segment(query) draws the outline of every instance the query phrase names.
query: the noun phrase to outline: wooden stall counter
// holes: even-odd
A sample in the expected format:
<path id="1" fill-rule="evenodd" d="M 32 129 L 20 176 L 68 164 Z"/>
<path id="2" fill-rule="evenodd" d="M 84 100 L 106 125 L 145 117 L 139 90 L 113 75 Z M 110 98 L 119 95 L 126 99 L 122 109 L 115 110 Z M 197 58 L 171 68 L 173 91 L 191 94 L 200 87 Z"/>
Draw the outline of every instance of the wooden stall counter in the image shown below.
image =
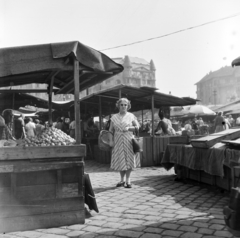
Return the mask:
<path id="1" fill-rule="evenodd" d="M 195 180 L 219 187 L 226 190 L 230 190 L 232 186 L 233 187 L 240 185 L 239 181 L 240 171 L 240 163 L 239 159 L 240 155 L 240 151 L 228 148 L 224 143 L 218 143 L 208 149 L 202 148 L 195 148 L 190 145 L 178 145 L 176 144 L 168 145 L 165 153 L 161 163 L 165 169 L 169 170 L 171 168 L 175 166 L 176 171 L 178 175 L 182 178 L 187 178 Z"/>
<path id="2" fill-rule="evenodd" d="M 83 158 L 86 153 L 85 145 L 76 145 L 72 146 L 60 146 L 38 147 L 4 147 L 0 148 L 0 233 L 27 230 L 55 227 L 66 225 L 83 223 L 85 222 L 84 199 L 83 181 L 84 171 L 84 165 Z"/>
<path id="3" fill-rule="evenodd" d="M 141 158 L 141 166 L 143 167 L 160 165 L 165 150 L 168 144 L 189 144 L 191 138 L 186 136 L 163 136 L 165 137 L 159 136 L 152 137 L 150 136 L 144 136 L 143 139 L 143 151 L 140 156 Z M 98 148 L 98 145 L 94 145 L 94 158 L 97 162 L 106 164 L 110 164 L 111 162 L 111 151 L 103 151 Z M 154 149 L 154 154 L 153 152 Z"/>

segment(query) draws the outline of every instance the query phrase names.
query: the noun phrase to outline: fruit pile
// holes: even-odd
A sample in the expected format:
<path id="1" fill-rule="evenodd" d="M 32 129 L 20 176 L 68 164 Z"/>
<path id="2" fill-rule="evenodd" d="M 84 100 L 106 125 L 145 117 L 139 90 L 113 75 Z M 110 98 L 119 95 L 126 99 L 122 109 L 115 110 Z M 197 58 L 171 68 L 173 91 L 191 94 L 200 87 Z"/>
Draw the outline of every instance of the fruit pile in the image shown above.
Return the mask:
<path id="1" fill-rule="evenodd" d="M 23 142 L 24 146 L 28 147 L 29 146 L 63 146 L 76 144 L 74 143 L 77 141 L 62 131 L 56 128 L 52 127 L 45 129 L 41 135 L 33 137 L 29 137 L 25 138 Z"/>

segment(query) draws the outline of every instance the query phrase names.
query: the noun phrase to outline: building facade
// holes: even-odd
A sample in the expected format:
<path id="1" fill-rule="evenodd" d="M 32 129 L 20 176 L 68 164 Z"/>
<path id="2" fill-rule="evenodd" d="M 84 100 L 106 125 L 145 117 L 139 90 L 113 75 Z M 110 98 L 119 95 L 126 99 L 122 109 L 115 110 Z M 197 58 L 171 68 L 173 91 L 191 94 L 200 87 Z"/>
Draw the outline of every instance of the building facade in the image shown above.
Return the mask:
<path id="1" fill-rule="evenodd" d="M 210 72 L 198 82 L 195 84 L 197 88 L 196 95 L 197 93 L 197 99 L 201 100 L 201 104 L 208 105 L 216 105 L 225 104 L 235 100 L 240 99 L 240 67 L 236 67 L 226 66 L 218 70 L 213 72 Z"/>
<path id="2" fill-rule="evenodd" d="M 155 72 L 156 71 L 155 66 L 152 60 L 149 62 L 143 59 L 135 57 L 126 56 L 123 58 L 111 58 L 117 63 L 121 64 L 125 67 L 124 68 L 123 72 L 108 79 L 99 84 L 95 85 L 87 90 L 81 92 L 81 97 L 109 88 L 122 84 L 137 87 L 156 87 L 156 83 Z"/>

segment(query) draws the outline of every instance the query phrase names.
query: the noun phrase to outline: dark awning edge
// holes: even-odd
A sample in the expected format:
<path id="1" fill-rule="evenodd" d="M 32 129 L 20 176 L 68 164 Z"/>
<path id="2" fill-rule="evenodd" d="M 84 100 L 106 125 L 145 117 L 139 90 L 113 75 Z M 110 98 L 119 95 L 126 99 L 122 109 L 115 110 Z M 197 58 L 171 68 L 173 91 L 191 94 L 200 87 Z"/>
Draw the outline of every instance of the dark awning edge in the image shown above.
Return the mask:
<path id="1" fill-rule="evenodd" d="M 78 60 L 80 67 L 80 71 L 88 70 L 89 74 L 80 78 L 80 86 L 80 91 L 99 83 L 109 78 L 109 73 L 113 76 L 123 71 L 123 66 L 115 62 L 106 55 L 83 44 L 77 41 L 72 42 L 54 43 L 48 44 L 14 47 L 4 48 L 0 48 L 0 87 L 16 86 L 34 83 L 43 84 L 49 84 L 51 80 L 52 75 L 57 72 L 53 85 L 56 88 L 61 89 L 73 81 L 73 66 L 70 60 L 66 59 L 72 57 L 72 54 Z M 68 93 L 69 89 L 68 87 L 68 91 L 62 91 L 62 93 Z M 72 83 L 70 87 L 75 87 Z"/>

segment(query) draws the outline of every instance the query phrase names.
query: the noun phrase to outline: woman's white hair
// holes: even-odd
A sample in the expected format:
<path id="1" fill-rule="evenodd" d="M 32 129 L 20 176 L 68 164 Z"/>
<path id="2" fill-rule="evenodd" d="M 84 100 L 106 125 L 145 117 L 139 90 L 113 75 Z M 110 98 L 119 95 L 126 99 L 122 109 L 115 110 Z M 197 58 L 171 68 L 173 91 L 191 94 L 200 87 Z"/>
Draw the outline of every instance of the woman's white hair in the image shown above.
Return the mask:
<path id="1" fill-rule="evenodd" d="M 131 108 L 131 104 L 130 100 L 129 100 L 126 98 L 121 98 L 116 102 L 116 106 L 119 110 L 121 102 L 126 101 L 128 106 L 127 105 L 127 110 L 130 110 Z"/>

